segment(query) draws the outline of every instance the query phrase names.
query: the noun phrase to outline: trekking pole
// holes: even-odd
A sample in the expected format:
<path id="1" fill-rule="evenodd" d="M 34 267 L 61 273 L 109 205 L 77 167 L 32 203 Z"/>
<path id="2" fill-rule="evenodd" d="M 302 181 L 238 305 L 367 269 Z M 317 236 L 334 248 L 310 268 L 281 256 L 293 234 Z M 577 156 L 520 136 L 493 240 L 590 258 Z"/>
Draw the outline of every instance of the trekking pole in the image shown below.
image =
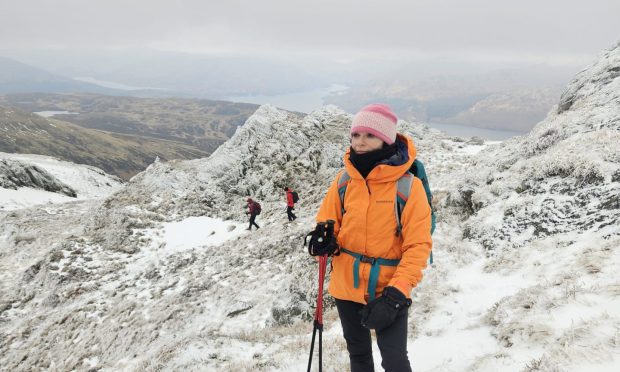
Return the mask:
<path id="1" fill-rule="evenodd" d="M 323 286 L 327 263 L 328 258 L 327 255 L 319 256 L 319 283 L 317 301 L 317 305 L 315 313 L 313 333 L 312 338 L 307 371 L 310 372 L 312 363 L 315 340 L 317 330 L 319 335 L 319 372 L 322 372 L 322 340 L 323 322 L 322 318 L 323 298 Z"/>
<path id="2" fill-rule="evenodd" d="M 322 372 L 322 341 L 323 321 L 322 317 L 323 303 L 323 287 L 326 271 L 328 256 L 333 255 L 338 255 L 339 251 L 334 236 L 334 231 L 335 221 L 330 219 L 324 222 L 317 223 L 317 227 L 304 238 L 304 246 L 308 244 L 308 251 L 311 256 L 318 256 L 319 264 L 319 283 L 318 288 L 317 303 L 314 320 L 313 332 L 307 371 L 310 372 L 311 368 L 317 331 L 319 335 L 319 372 Z M 311 237 L 310 242 L 307 242 L 307 237 Z"/>

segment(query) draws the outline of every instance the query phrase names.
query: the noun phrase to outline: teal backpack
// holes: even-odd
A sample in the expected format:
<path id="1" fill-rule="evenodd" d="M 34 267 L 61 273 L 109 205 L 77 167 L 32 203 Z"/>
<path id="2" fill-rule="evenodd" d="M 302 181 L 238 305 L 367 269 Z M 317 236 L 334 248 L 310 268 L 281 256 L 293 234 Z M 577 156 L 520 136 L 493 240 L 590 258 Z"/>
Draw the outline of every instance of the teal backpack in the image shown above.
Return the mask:
<path id="1" fill-rule="evenodd" d="M 409 197 L 413 177 L 419 178 L 422 182 L 431 211 L 431 235 L 434 232 L 436 224 L 436 215 L 432 203 L 432 194 L 426 173 L 422 162 L 416 159 L 408 172 L 401 176 L 397 182 L 397 188 L 395 207 L 395 215 L 397 224 L 396 235 L 399 237 L 402 231 L 401 216 L 403 210 Z M 345 214 L 344 204 L 345 194 L 350 178 L 345 169 L 341 174 L 338 181 L 338 188 L 342 209 L 342 214 Z M 430 264 L 433 264 L 433 255 L 431 250 L 430 259 Z"/>

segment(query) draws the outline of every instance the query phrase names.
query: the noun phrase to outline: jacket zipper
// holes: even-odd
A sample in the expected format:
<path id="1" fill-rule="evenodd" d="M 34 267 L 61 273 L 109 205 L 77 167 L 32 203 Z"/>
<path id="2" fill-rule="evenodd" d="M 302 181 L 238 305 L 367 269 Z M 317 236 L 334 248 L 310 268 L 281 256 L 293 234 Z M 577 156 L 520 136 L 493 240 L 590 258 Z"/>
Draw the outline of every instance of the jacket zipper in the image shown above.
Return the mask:
<path id="1" fill-rule="evenodd" d="M 368 256 L 367 247 L 368 249 L 368 215 L 370 207 L 371 201 L 371 191 L 369 185 L 368 180 L 365 179 L 365 184 L 367 191 L 367 201 L 366 214 L 365 237 L 364 252 L 364 256 Z M 369 280 L 369 276 L 365 275 L 366 271 L 362 269 L 362 278 L 366 280 L 367 281 Z M 367 294 L 365 294 L 366 298 Z"/>

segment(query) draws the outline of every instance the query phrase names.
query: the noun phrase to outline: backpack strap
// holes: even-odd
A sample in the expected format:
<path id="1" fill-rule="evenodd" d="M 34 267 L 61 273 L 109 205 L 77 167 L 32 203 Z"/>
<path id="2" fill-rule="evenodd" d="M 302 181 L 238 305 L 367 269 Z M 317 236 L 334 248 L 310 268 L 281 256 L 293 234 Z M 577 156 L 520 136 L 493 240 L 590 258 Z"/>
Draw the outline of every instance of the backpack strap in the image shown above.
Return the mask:
<path id="1" fill-rule="evenodd" d="M 427 198 L 428 203 L 431 208 L 431 234 L 433 234 L 436 226 L 436 216 L 435 209 L 432 202 L 433 198 L 428 179 L 424 166 L 422 162 L 416 159 L 412 165 L 411 170 L 415 177 L 419 178 L 422 182 Z M 434 261 L 432 250 L 430 256 L 430 264 L 432 265 Z"/>
<path id="2" fill-rule="evenodd" d="M 409 198 L 411 187 L 414 177 L 412 173 L 408 172 L 402 176 L 398 179 L 397 184 L 397 190 L 395 200 L 395 214 L 397 225 L 396 232 L 396 236 L 400 236 L 402 232 L 401 214 Z"/>
<path id="3" fill-rule="evenodd" d="M 424 165 L 420 161 L 416 159 L 412 167 L 413 175 L 421 180 L 423 184 L 429 205 L 432 207 L 432 194 L 429 183 L 428 178 L 425 171 Z"/>
<path id="4" fill-rule="evenodd" d="M 431 218 L 432 222 L 431 227 L 431 235 L 434 231 L 436 226 L 436 220 L 435 209 L 432 202 L 433 198 L 428 179 L 424 166 L 420 161 L 416 159 L 412 168 L 414 176 L 421 180 L 426 194 L 428 203 L 431 208 Z"/>
<path id="5" fill-rule="evenodd" d="M 342 216 L 346 212 L 344 206 L 345 195 L 348 184 L 351 178 L 347 172 L 345 168 L 339 175 L 338 184 L 338 191 L 340 198 Z"/>

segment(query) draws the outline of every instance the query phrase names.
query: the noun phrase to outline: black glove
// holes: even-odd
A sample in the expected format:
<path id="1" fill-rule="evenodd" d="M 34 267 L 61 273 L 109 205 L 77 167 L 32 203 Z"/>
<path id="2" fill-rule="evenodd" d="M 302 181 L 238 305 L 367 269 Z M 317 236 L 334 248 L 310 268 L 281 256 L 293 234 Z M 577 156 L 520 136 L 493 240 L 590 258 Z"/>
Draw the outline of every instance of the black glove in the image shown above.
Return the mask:
<path id="1" fill-rule="evenodd" d="M 340 251 L 335 237 L 334 236 L 334 220 L 329 220 L 324 223 L 318 223 L 315 230 L 309 233 L 304 240 L 304 245 L 307 245 L 307 238 L 310 237 L 308 248 L 309 254 L 313 256 L 332 255 L 339 255 Z"/>
<path id="2" fill-rule="evenodd" d="M 363 326 L 369 329 L 374 329 L 378 331 L 388 327 L 394 322 L 399 312 L 407 308 L 411 305 L 411 300 L 406 298 L 406 296 L 396 288 L 391 286 L 388 286 L 384 288 L 382 296 L 371 301 L 363 308 L 361 313 L 362 317 L 361 322 Z"/>

